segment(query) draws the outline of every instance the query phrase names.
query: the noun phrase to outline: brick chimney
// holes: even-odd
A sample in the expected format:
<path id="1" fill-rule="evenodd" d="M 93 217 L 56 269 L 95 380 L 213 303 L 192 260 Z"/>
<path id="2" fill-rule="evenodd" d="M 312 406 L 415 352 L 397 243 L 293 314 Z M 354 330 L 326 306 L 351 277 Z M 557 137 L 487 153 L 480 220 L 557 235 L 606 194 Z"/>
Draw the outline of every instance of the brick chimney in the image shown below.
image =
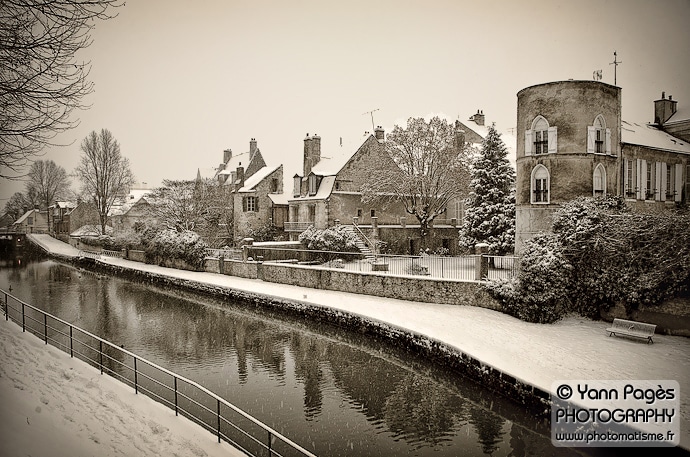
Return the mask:
<path id="1" fill-rule="evenodd" d="M 258 149 L 257 146 L 257 142 L 255 138 L 251 138 L 250 143 L 250 151 L 249 149 L 250 156 L 249 160 L 251 161 L 253 158 Z"/>
<path id="2" fill-rule="evenodd" d="M 377 126 L 375 130 L 375 136 L 377 140 L 382 141 L 385 139 L 385 131 L 382 126 Z"/>
<path id="3" fill-rule="evenodd" d="M 317 164 L 320 160 L 320 152 L 321 154 L 320 145 L 320 137 L 316 134 L 310 137 L 308 132 L 304 141 L 304 151 L 303 174 L 304 177 L 308 176 L 311 171 L 313 166 Z"/>
<path id="4" fill-rule="evenodd" d="M 677 101 L 672 100 L 672 96 L 670 94 L 667 100 L 663 91 L 660 99 L 655 101 L 654 104 L 655 111 L 654 116 L 654 123 L 661 126 L 676 112 L 677 108 Z"/>
<path id="5" fill-rule="evenodd" d="M 484 126 L 485 124 L 485 115 L 483 114 L 483 110 L 477 110 L 477 113 L 471 116 L 469 120 L 474 121 L 477 125 Z"/>
<path id="6" fill-rule="evenodd" d="M 231 149 L 225 149 L 223 152 L 223 163 L 226 164 L 232 157 L 232 153 Z"/>
<path id="7" fill-rule="evenodd" d="M 240 163 L 236 170 L 235 190 L 238 190 L 244 186 L 245 182 L 244 171 L 244 167 L 242 167 Z"/>

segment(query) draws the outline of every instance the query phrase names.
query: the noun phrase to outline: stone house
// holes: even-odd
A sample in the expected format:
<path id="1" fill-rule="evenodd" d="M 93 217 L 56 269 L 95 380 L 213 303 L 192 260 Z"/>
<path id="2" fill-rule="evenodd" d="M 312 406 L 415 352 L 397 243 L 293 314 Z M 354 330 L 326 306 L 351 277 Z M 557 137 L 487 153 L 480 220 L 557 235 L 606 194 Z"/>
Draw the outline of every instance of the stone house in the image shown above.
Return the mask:
<path id="1" fill-rule="evenodd" d="M 563 203 L 580 196 L 622 195 L 635 208 L 645 211 L 664 209 L 687 204 L 689 190 L 690 142 L 681 135 L 687 136 L 689 121 L 676 111 L 676 102 L 662 94 L 662 99 L 655 101 L 655 122 L 646 124 L 628 122 L 621 119 L 621 88 L 597 81 L 576 81 L 570 80 L 540 84 L 518 91 L 517 123 L 516 252 L 521 251 L 525 241 L 540 231 L 549 232 L 551 225 L 551 216 Z"/>
<path id="2" fill-rule="evenodd" d="M 77 203 L 65 201 L 55 201 L 54 205 L 51 205 L 48 209 L 49 226 L 52 235 L 57 238 L 66 240 L 70 232 L 70 213 L 77 205 Z"/>
<path id="3" fill-rule="evenodd" d="M 416 219 L 405 212 L 402 203 L 390 203 L 384 207 L 379 202 L 363 202 L 362 189 L 367 180 L 376 179 L 374 171 L 382 167 L 397 167 L 386 153 L 383 144 L 385 140 L 385 130 L 379 125 L 373 134 L 367 133 L 354 148 L 326 152 L 322 154 L 321 139 L 318 135 L 307 135 L 304 140 L 303 173 L 293 176 L 292 197 L 288 199 L 289 209 L 289 221 L 284 225 L 292 240 L 297 240 L 300 234 L 311 225 L 320 230 L 339 224 L 358 226 L 368 238 L 386 243 L 388 252 L 403 254 L 418 254 L 421 243 L 420 231 Z M 434 227 L 427 239 L 427 244 L 433 251 L 443 246 L 453 254 L 458 250 L 458 227 L 450 225 L 448 220 L 436 219 Z"/>
<path id="4" fill-rule="evenodd" d="M 223 161 L 216 170 L 214 177 L 220 184 L 228 187 L 230 191 L 228 204 L 233 215 L 233 240 L 235 244 L 257 232 L 266 229 L 282 232 L 287 216 L 287 201 L 283 193 L 283 165 L 268 167 L 257 145 L 257 140 L 253 137 L 250 141 L 249 151 L 233 156 L 232 150 L 228 149 L 224 151 Z M 201 178 L 200 170 L 197 177 Z"/>
<path id="5" fill-rule="evenodd" d="M 14 231 L 26 233 L 48 233 L 49 229 L 48 218 L 48 211 L 40 211 L 38 208 L 27 211 L 11 225 Z"/>

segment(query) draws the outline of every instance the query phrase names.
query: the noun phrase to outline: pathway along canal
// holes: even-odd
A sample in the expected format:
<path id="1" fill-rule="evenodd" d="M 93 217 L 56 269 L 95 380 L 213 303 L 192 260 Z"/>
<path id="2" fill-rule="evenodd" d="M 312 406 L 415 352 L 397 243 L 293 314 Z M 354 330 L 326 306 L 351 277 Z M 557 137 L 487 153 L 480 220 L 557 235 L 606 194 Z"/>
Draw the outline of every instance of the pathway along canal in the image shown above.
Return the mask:
<path id="1" fill-rule="evenodd" d="M 0 263 L 0 287 L 21 299 L 203 385 L 302 446 L 320 456 L 505 456 L 578 455 L 575 449 L 552 447 L 547 423 L 534 418 L 514 404 L 461 377 L 383 342 L 342 329 L 260 311 L 250 307 L 113 277 L 99 275 L 51 260 L 6 259 Z"/>

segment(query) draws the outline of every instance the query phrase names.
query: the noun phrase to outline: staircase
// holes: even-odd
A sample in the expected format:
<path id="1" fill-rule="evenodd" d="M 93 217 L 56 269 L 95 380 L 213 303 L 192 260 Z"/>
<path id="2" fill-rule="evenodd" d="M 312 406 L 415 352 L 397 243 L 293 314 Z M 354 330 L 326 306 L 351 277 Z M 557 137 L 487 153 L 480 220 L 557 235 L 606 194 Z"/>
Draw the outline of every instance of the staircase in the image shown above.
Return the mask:
<path id="1" fill-rule="evenodd" d="M 362 239 L 363 237 L 366 239 L 359 229 L 349 225 L 345 226 L 346 230 L 354 236 L 356 240 L 355 244 L 359 250 L 364 256 L 367 261 L 373 262 L 376 258 L 369 245 Z"/>

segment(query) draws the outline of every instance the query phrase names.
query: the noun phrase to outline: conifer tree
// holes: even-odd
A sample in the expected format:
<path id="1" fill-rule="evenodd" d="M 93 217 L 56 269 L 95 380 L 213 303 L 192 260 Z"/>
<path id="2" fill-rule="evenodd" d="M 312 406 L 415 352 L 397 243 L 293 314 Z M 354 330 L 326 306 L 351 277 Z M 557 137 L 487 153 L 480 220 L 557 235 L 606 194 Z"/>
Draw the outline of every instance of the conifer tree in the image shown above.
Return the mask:
<path id="1" fill-rule="evenodd" d="M 482 143 L 479 156 L 474 160 L 471 172 L 470 194 L 466 202 L 466 213 L 464 222 L 460 232 L 460 245 L 472 249 L 478 243 L 487 243 L 489 254 L 501 255 L 513 252 L 515 235 L 515 196 L 514 192 L 515 172 L 507 159 L 508 151 L 498 132 L 492 124 L 486 137 Z"/>

